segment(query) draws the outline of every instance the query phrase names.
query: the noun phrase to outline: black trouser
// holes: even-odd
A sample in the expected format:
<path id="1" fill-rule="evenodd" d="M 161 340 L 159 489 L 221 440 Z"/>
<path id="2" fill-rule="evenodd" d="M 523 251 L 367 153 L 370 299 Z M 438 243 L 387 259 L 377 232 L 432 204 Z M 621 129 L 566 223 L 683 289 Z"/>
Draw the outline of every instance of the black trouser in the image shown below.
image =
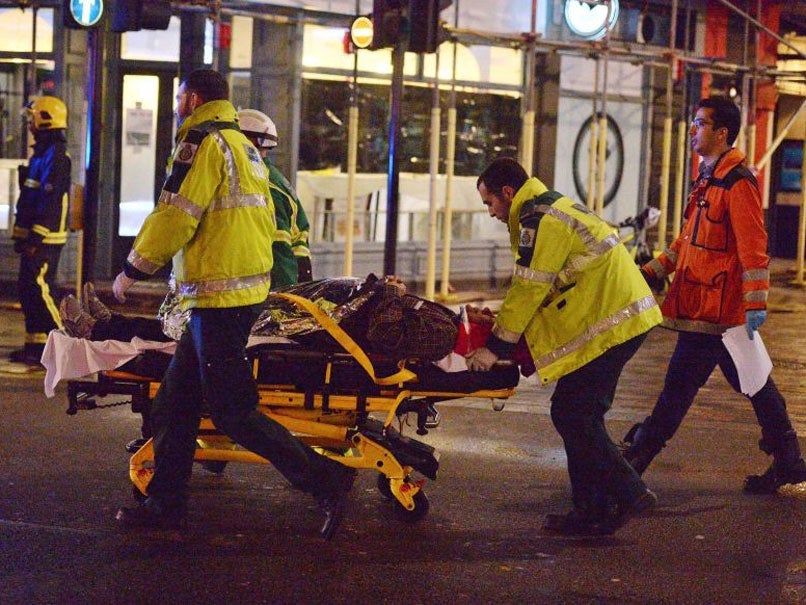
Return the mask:
<path id="1" fill-rule="evenodd" d="M 647 438 L 651 438 L 661 445 L 666 443 L 675 433 L 693 402 L 698 391 L 705 384 L 715 368 L 719 366 L 727 381 L 736 392 L 741 392 L 739 379 L 736 367 L 720 336 L 700 333 L 680 332 L 676 347 L 668 366 L 663 390 L 658 399 L 652 412 L 643 425 Z M 763 440 L 771 446 L 764 449 L 773 449 L 792 429 L 784 399 L 770 377 L 762 389 L 749 398 L 761 429 Z"/>
<path id="2" fill-rule="evenodd" d="M 245 352 L 245 348 L 250 331 L 261 310 L 261 304 L 245 307 L 214 309 L 193 309 L 190 319 L 153 402 L 152 413 L 155 455 L 155 472 L 147 491 L 162 507 L 182 511 L 187 500 L 187 483 L 191 474 L 202 401 L 207 401 L 214 425 L 239 444 L 267 459 L 296 487 L 315 494 L 332 491 L 345 468 L 338 463 L 318 454 L 295 437 L 282 425 L 257 411 L 258 391 Z"/>
<path id="3" fill-rule="evenodd" d="M 155 318 L 137 317 L 130 317 L 112 312 L 109 322 L 99 321 L 93 327 L 91 338 L 96 341 L 107 340 L 115 340 L 128 342 L 137 337 L 143 340 L 161 342 L 168 342 L 172 339 L 163 333 L 161 320 Z"/>
<path id="4" fill-rule="evenodd" d="M 24 315 L 26 332 L 26 345 L 33 345 L 41 351 L 51 330 L 61 327 L 58 305 L 59 296 L 55 288 L 55 279 L 62 247 L 61 245 L 41 245 L 33 255 L 22 253 L 20 257 L 20 267 L 18 277 L 18 294 Z"/>
<path id="5" fill-rule="evenodd" d="M 628 505 L 646 491 L 646 486 L 639 476 L 623 458 L 618 448 L 609 437 L 604 421 L 605 414 L 611 407 L 619 378 L 624 366 L 639 348 L 647 334 L 642 334 L 610 349 L 600 356 L 577 370 L 559 379 L 551 401 L 551 418 L 565 445 L 574 506 L 585 513 L 601 515 L 609 503 Z"/>

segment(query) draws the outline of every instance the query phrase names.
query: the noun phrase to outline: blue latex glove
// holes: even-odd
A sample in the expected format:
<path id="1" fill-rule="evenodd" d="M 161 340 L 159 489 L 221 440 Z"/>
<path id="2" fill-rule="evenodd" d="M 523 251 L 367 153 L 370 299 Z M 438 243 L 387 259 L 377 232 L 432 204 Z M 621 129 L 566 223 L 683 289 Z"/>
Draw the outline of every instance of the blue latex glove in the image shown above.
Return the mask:
<path id="1" fill-rule="evenodd" d="M 754 337 L 753 333 L 758 330 L 765 321 L 767 317 L 767 312 L 764 310 L 748 310 L 746 313 L 746 329 L 749 337 L 752 341 Z"/>

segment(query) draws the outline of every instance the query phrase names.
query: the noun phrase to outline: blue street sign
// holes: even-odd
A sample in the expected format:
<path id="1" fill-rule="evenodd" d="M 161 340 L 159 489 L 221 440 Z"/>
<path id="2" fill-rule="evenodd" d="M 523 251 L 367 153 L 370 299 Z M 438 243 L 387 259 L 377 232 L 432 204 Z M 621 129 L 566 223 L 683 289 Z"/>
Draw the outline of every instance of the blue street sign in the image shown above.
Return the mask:
<path id="1" fill-rule="evenodd" d="M 70 12 L 78 24 L 87 27 L 95 25 L 100 19 L 103 13 L 103 0 L 70 0 Z"/>

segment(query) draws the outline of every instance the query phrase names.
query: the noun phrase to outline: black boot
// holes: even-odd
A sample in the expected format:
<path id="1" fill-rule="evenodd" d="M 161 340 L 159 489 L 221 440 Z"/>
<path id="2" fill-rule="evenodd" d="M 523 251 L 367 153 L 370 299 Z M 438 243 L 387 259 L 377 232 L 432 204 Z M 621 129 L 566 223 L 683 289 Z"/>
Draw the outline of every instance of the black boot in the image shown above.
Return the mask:
<path id="1" fill-rule="evenodd" d="M 347 467 L 332 459 L 309 450 L 310 467 L 307 478 L 298 486 L 312 494 L 325 516 L 324 522 L 320 529 L 320 535 L 327 540 L 332 539 L 340 525 L 347 511 L 349 500 L 349 494 L 356 477 L 355 469 Z"/>
<path id="2" fill-rule="evenodd" d="M 773 461 L 769 468 L 761 475 L 751 475 L 746 477 L 743 490 L 748 494 L 775 494 L 780 487 L 787 484 L 794 484 L 806 482 L 806 464 L 802 457 L 796 432 L 793 430 L 786 433 L 778 439 L 771 439 L 766 436 L 758 443 L 762 450 L 773 455 Z"/>
<path id="3" fill-rule="evenodd" d="M 637 423 L 630 429 L 623 439 L 622 444 L 623 448 L 622 453 L 625 459 L 639 475 L 642 475 L 657 454 L 661 451 L 665 444 L 660 440 L 652 435 L 645 423 Z"/>

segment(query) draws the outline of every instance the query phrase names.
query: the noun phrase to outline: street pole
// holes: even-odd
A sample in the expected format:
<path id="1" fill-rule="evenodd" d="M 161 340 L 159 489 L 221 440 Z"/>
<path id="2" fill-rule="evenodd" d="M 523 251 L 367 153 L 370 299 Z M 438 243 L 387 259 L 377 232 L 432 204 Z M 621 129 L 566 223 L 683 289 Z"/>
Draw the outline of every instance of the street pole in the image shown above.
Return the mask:
<path id="1" fill-rule="evenodd" d="M 398 230 L 399 195 L 399 155 L 400 133 L 399 120 L 402 106 L 403 88 L 403 70 L 405 51 L 405 41 L 398 40 L 392 50 L 393 73 L 392 77 L 389 132 L 387 196 L 387 213 L 384 255 L 384 275 L 394 275 L 396 270 L 396 254 Z"/>
<path id="2" fill-rule="evenodd" d="M 99 197 L 101 128 L 101 117 L 103 93 L 102 87 L 103 79 L 103 30 L 99 28 L 92 28 L 87 31 L 88 52 L 87 57 L 87 126 L 85 164 L 85 188 L 83 218 L 84 227 L 81 265 L 83 278 L 87 281 L 93 281 L 95 258 Z"/>

